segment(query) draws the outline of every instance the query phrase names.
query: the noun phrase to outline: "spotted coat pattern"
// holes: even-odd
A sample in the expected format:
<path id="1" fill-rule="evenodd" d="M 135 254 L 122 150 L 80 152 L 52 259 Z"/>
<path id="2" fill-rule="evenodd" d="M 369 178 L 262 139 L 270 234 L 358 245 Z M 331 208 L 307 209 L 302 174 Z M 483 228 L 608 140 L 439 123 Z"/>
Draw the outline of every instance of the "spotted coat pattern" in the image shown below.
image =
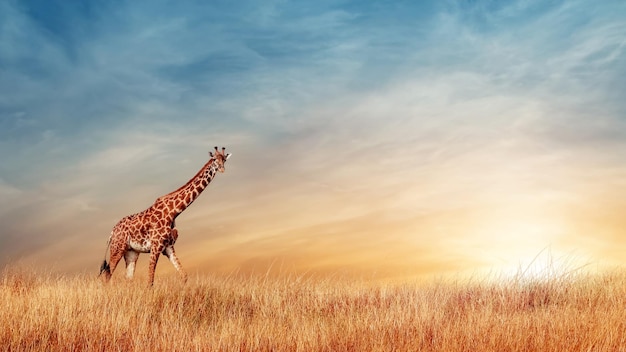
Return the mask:
<path id="1" fill-rule="evenodd" d="M 114 226 L 109 239 L 110 259 L 110 265 L 105 261 L 100 269 L 107 283 L 122 257 L 126 260 L 126 275 L 129 279 L 133 277 L 136 262 L 140 253 L 150 253 L 149 273 L 148 281 L 149 285 L 153 284 L 156 265 L 160 254 L 164 254 L 170 261 L 186 282 L 187 276 L 175 254 L 174 245 L 178 237 L 178 231 L 175 226 L 175 220 L 200 194 L 209 184 L 218 171 L 224 173 L 224 162 L 229 158 L 231 154 L 225 154 L 225 147 L 220 152 L 215 146 L 215 153 L 209 153 L 212 158 L 199 170 L 197 174 L 184 185 L 178 189 L 157 199 L 152 206 L 141 212 L 124 217 Z"/>

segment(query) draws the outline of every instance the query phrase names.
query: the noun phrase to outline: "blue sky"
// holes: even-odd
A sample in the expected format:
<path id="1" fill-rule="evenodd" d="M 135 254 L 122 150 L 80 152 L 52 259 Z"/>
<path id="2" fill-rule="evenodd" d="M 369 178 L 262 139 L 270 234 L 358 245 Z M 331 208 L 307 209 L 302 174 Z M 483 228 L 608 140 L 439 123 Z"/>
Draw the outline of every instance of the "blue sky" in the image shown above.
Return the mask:
<path id="1" fill-rule="evenodd" d="M 226 170 L 180 219 L 179 255 L 183 264 L 200 271 L 264 268 L 277 260 L 289 268 L 329 270 L 340 268 L 371 270 L 416 273 L 456 272 L 466 268 L 514 267 L 549 246 L 554 251 L 618 264 L 626 247 L 624 228 L 626 157 L 626 4 L 622 1 L 375 1 L 369 2 L 327 1 L 202 2 L 126 1 L 106 2 L 5 1 L 0 4 L 0 217 L 0 266 L 16 259 L 39 265 L 46 260 L 64 271 L 88 270 L 102 251 L 111 228 L 119 218 L 149 206 L 153 200 L 185 183 L 203 164 L 212 145 L 224 146 L 233 153 Z"/>

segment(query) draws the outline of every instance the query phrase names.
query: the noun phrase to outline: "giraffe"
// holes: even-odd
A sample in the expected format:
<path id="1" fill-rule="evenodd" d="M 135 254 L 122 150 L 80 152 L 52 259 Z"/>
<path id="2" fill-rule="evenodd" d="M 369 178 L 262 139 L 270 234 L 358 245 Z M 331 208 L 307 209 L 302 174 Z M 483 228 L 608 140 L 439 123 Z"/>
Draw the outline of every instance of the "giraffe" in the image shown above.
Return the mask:
<path id="1" fill-rule="evenodd" d="M 107 244 L 107 252 L 110 247 L 109 264 L 105 259 L 100 269 L 100 275 L 104 273 L 104 282 L 108 282 L 121 258 L 124 258 L 126 265 L 126 277 L 131 280 L 134 274 L 136 262 L 140 253 L 150 253 L 148 282 L 149 286 L 153 286 L 156 265 L 160 254 L 164 254 L 171 262 L 186 283 L 187 277 L 174 250 L 174 245 L 178 237 L 178 231 L 175 226 L 175 219 L 194 201 L 213 179 L 217 172 L 224 173 L 224 164 L 231 154 L 225 154 L 225 147 L 220 151 L 215 146 L 215 153 L 209 152 L 210 160 L 185 184 L 176 190 L 156 199 L 153 205 L 141 212 L 127 216 L 121 219 L 113 228 Z"/>

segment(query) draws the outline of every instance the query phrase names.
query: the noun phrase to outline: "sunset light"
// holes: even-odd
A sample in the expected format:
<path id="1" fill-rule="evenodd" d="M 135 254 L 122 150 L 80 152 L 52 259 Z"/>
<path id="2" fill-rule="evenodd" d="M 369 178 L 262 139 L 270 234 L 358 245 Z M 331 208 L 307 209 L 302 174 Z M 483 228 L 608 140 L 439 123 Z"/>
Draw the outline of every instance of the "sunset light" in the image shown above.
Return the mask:
<path id="1" fill-rule="evenodd" d="M 0 266 L 44 267 L 59 273 L 96 273 L 113 227 L 122 217 L 148 209 L 156 199 L 181 187 L 206 164 L 214 145 L 224 146 L 233 155 L 203 194 L 176 219 L 178 257 L 189 274 L 235 273 L 345 275 L 377 280 L 510 273 L 547 261 L 568 263 L 564 267 L 621 268 L 626 254 L 626 27 L 624 2 L 542 1 L 314 2 L 305 7 L 292 2 L 181 3 L 174 7 L 162 2 L 89 3 L 83 7 L 65 3 L 8 1 L 0 4 L 0 117 L 0 223 Z M 163 257 L 157 268 L 157 277 L 176 272 Z M 146 275 L 149 255 L 141 255 L 137 275 Z"/>

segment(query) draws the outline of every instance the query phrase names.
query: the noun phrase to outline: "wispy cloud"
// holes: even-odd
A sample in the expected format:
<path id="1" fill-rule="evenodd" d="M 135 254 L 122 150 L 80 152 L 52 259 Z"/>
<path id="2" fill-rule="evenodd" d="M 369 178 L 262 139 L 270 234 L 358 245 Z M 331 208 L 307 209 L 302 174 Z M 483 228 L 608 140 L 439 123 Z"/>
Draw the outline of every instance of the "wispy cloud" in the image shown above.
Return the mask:
<path id="1" fill-rule="evenodd" d="M 0 165 L 0 217 L 5 225 L 0 252 L 14 256 L 11 248 L 34 248 L 53 257 L 50 245 L 59 238 L 96 249 L 119 217 L 147 207 L 153 199 L 185 182 L 206 161 L 206 152 L 215 144 L 227 146 L 234 154 L 226 172 L 178 223 L 189 242 L 179 244 L 193 255 L 197 268 L 220 262 L 226 267 L 250 260 L 258 266 L 282 255 L 302 267 L 391 261 L 408 270 L 457 270 L 462 264 L 487 265 L 507 257 L 532 256 L 548 244 L 576 247 L 594 227 L 605 239 L 619 238 L 617 227 L 603 226 L 598 219 L 613 219 L 606 207 L 585 218 L 586 202 L 602 202 L 608 193 L 623 194 L 624 133 L 624 39 L 623 3 L 513 1 L 505 4 L 486 1 L 376 4 L 318 2 L 307 7 L 287 1 L 228 4 L 170 4 L 166 2 L 71 5 L 12 1 L 1 4 L 0 57 L 0 146 L 4 151 Z M 613 197 L 609 206 L 622 206 Z"/>

